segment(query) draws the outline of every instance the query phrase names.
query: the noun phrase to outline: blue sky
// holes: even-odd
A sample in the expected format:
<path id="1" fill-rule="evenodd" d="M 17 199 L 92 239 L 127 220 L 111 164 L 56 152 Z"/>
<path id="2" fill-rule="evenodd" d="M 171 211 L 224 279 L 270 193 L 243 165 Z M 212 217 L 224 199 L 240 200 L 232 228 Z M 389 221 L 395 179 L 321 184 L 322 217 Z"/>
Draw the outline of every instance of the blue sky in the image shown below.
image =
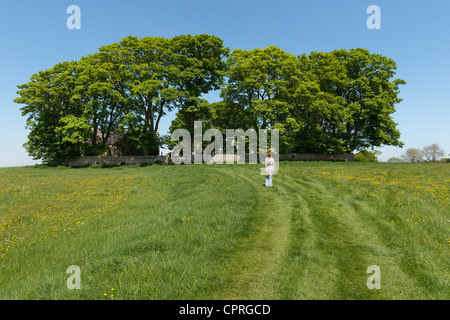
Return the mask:
<path id="1" fill-rule="evenodd" d="M 362 47 L 394 59 L 397 64 L 397 77 L 404 79 L 407 83 L 401 90 L 400 97 L 405 100 L 397 105 L 397 111 L 393 116 L 402 135 L 401 139 L 405 144 L 404 148 L 390 147 L 377 148 L 382 152 L 380 159 L 384 161 L 393 156 L 398 156 L 408 148 L 420 148 L 437 142 L 449 154 L 450 147 L 450 0 L 415 1 L 395 0 L 318 0 L 314 1 L 288 0 L 269 1 L 265 0 L 184 0 L 146 1 L 130 0 L 126 1 L 44 0 L 15 0 L 2 2 L 0 13 L 0 32 L 2 41 L 0 65 L 0 167 L 29 165 L 40 162 L 31 160 L 22 145 L 27 140 L 26 119 L 21 116 L 20 106 L 12 101 L 16 96 L 17 85 L 28 82 L 32 74 L 50 68 L 59 62 L 77 60 L 86 55 L 97 51 L 100 46 L 116 42 L 128 35 L 170 37 L 182 34 L 212 34 L 220 37 L 231 50 L 238 48 L 243 49 L 263 48 L 269 45 L 275 45 L 295 55 L 305 53 Z M 78 5 L 81 10 L 81 30 L 69 30 L 65 24 L 69 15 L 66 11 L 69 5 Z M 378 5 L 381 10 L 381 30 L 369 30 L 365 24 L 370 15 L 366 11 L 369 5 Z M 168 115 L 161 122 L 161 131 L 166 132 L 174 115 Z M 219 99 L 218 93 L 211 92 L 206 98 L 212 102 Z"/>

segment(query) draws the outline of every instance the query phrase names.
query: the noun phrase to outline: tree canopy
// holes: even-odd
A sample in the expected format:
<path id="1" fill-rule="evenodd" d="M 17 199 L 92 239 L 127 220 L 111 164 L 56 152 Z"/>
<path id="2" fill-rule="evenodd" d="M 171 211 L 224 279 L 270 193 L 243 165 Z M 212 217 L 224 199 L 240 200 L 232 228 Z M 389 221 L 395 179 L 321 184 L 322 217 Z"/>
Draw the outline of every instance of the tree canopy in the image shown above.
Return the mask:
<path id="1" fill-rule="evenodd" d="M 28 117 L 27 126 L 30 130 L 25 148 L 35 158 L 50 162 L 75 157 L 82 154 L 93 155 L 106 151 L 108 141 L 113 133 L 121 132 L 121 145 L 126 147 L 122 152 L 137 155 L 158 154 L 160 143 L 158 134 L 161 118 L 177 107 L 181 112 L 197 102 L 200 95 L 219 88 L 225 76 L 225 65 L 224 60 L 229 50 L 223 46 L 223 42 L 218 36 L 202 35 L 181 35 L 169 39 L 160 37 L 144 37 L 140 39 L 133 36 L 126 37 L 119 42 L 101 47 L 98 52 L 84 57 L 77 61 L 60 63 L 48 70 L 42 71 L 32 76 L 29 83 L 18 86 L 19 97 L 13 101 L 26 105 L 21 108 L 23 115 Z"/>
<path id="2" fill-rule="evenodd" d="M 267 129 L 274 128 L 280 130 L 280 152 L 295 152 L 340 153 L 376 147 L 383 145 L 403 146 L 392 115 L 395 111 L 395 105 L 403 100 L 398 97 L 400 85 L 405 84 L 404 80 L 394 79 L 396 67 L 394 60 L 378 54 L 373 54 L 365 49 L 336 50 L 327 53 L 317 52 L 295 56 L 275 46 L 269 46 L 264 49 L 245 50 L 235 49 L 227 59 L 227 82 L 220 92 L 223 101 L 211 104 L 207 109 L 203 103 L 203 111 L 196 113 L 198 120 L 204 119 L 211 126 L 217 128 Z M 172 130 L 183 126 L 178 117 L 172 124 Z M 208 110 L 206 117 L 204 110 Z"/>
<path id="3" fill-rule="evenodd" d="M 403 100 L 399 96 L 399 87 L 406 81 L 395 78 L 396 65 L 394 60 L 361 48 L 336 50 L 329 52 L 313 52 L 296 56 L 272 45 L 262 49 L 245 50 L 236 49 L 230 53 L 219 37 L 208 35 L 181 35 L 169 39 L 160 37 L 126 37 L 119 42 L 103 46 L 98 51 L 77 61 L 59 63 L 52 68 L 33 75 L 28 83 L 19 86 L 18 97 L 15 102 L 26 105 L 21 108 L 23 115 L 28 117 L 27 127 L 31 130 L 25 147 L 34 158 L 49 162 L 83 155 L 95 155 L 106 151 L 108 142 L 115 133 L 120 132 L 120 138 L 116 143 L 122 154 L 146 155 L 157 154 L 163 140 L 158 134 L 161 120 L 168 112 L 177 111 L 169 132 L 182 127 L 193 132 L 195 121 L 203 121 L 203 129 L 216 128 L 223 132 L 227 129 L 280 129 L 280 152 L 344 153 L 386 145 L 401 146 L 400 133 L 392 117 L 396 105 Z M 202 96 L 213 90 L 219 91 L 222 101 L 211 103 Z"/>

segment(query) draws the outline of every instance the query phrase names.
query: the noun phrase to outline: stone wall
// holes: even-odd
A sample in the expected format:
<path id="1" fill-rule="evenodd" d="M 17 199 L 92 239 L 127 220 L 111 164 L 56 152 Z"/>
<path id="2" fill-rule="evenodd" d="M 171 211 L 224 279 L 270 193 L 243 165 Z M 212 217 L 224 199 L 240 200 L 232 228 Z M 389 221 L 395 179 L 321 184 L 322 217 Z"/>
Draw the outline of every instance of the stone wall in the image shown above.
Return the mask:
<path id="1" fill-rule="evenodd" d="M 332 154 L 309 153 L 292 153 L 290 154 L 284 154 L 279 156 L 279 161 L 347 161 L 355 161 L 354 153 Z"/>
<path id="2" fill-rule="evenodd" d="M 102 165 L 108 166 L 129 165 L 149 165 L 157 163 L 167 163 L 169 157 L 163 156 L 99 156 L 83 156 L 64 162 L 58 163 L 58 165 L 62 165 L 76 167 L 85 167 L 97 164 Z"/>
<path id="3" fill-rule="evenodd" d="M 333 154 L 309 153 L 293 153 L 289 154 L 283 154 L 279 156 L 279 161 L 346 161 L 344 162 L 351 161 L 355 161 L 354 155 L 353 153 Z M 212 160 L 222 158 L 223 164 L 229 159 L 236 161 L 240 160 L 238 155 L 217 155 L 212 158 Z M 247 154 L 245 157 L 245 162 L 248 163 L 249 161 L 249 157 Z M 194 159 L 192 159 L 193 164 Z"/>
<path id="4" fill-rule="evenodd" d="M 172 164 L 169 155 L 164 156 L 88 156 L 80 157 L 64 162 L 58 163 L 58 165 L 62 165 L 76 167 L 85 167 L 97 164 L 106 166 L 129 165 L 149 165 L 157 163 L 168 164 Z M 310 153 L 294 153 L 290 154 L 284 154 L 279 156 L 279 161 L 351 161 L 355 161 L 354 154 L 352 153 L 336 154 L 326 155 L 328 154 Z M 236 162 L 238 160 L 238 156 L 232 155 L 232 156 Z M 223 162 L 226 163 L 226 156 L 223 156 Z M 247 154 L 245 161 L 248 164 L 248 156 Z M 194 159 L 192 159 L 192 163 L 194 163 Z M 219 156 L 215 156 L 216 159 Z"/>
<path id="5" fill-rule="evenodd" d="M 332 154 L 310 153 L 291 153 L 289 154 L 285 154 L 279 155 L 279 161 L 337 161 L 350 162 L 355 161 L 354 153 Z M 239 155 L 217 155 L 212 158 L 213 160 L 222 158 L 223 163 L 230 159 L 230 161 L 239 161 Z M 245 154 L 245 162 L 248 163 L 249 161 L 249 156 Z M 192 157 L 191 163 L 194 163 L 194 157 Z M 259 163 L 259 157 L 258 160 Z"/>

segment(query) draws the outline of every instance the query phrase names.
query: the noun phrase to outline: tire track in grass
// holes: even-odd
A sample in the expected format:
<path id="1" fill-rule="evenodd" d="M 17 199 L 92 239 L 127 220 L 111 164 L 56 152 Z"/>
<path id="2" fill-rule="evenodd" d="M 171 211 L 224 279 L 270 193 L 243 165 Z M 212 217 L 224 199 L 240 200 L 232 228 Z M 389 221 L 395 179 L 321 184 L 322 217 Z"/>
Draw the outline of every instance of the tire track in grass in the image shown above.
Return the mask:
<path id="1" fill-rule="evenodd" d="M 309 245 L 313 238 L 311 233 L 312 225 L 309 219 L 309 209 L 307 205 L 298 189 L 294 188 L 291 183 L 287 182 L 282 171 L 278 175 L 276 182 L 276 188 L 281 187 L 286 190 L 290 197 L 289 201 L 292 203 L 290 217 L 290 228 L 288 244 L 278 275 L 277 286 L 278 298 L 283 300 L 288 299 L 297 299 L 302 296 L 305 287 L 302 279 L 305 279 L 305 271 L 308 264 L 314 261 L 315 257 L 305 250 Z"/>
<path id="2" fill-rule="evenodd" d="M 316 180 L 312 181 L 305 176 L 297 177 L 292 174 L 285 174 L 283 182 L 290 185 L 293 191 L 302 194 L 302 198 L 306 206 L 303 219 L 308 225 L 308 232 L 302 231 L 301 235 L 307 236 L 302 247 L 296 246 L 297 239 L 291 239 L 291 252 L 297 251 L 298 260 L 304 259 L 295 266 L 292 256 L 289 264 L 294 266 L 291 270 L 299 270 L 299 265 L 303 268 L 297 282 L 297 288 L 291 285 L 291 298 L 322 299 L 355 299 L 380 298 L 380 292 L 369 291 L 366 286 L 366 280 L 369 275 L 365 273 L 368 266 L 372 264 L 369 259 L 374 256 L 368 251 L 369 245 L 364 237 L 366 229 L 362 232 L 354 226 L 355 211 L 345 202 L 325 186 Z M 294 230 L 291 234 L 297 234 Z"/>
<path id="3" fill-rule="evenodd" d="M 412 238 L 413 234 L 399 228 L 391 221 L 391 217 L 396 215 L 395 211 L 390 215 L 386 213 L 386 207 L 382 205 L 377 205 L 363 196 L 352 196 L 353 189 L 358 187 L 357 183 L 354 187 L 350 182 L 343 190 L 341 186 L 342 198 L 340 203 L 345 203 L 349 209 L 347 214 L 342 216 L 342 220 L 347 222 L 357 232 L 354 242 L 359 241 L 358 246 L 368 262 L 379 266 L 382 274 L 382 290 L 371 290 L 369 298 L 400 299 L 445 298 L 445 293 L 448 287 L 443 281 L 439 283 L 439 277 L 433 273 L 429 263 L 434 263 L 425 259 L 426 253 L 426 248 L 417 243 L 415 247 L 405 246 Z M 389 194 L 382 200 L 386 201 L 390 197 L 395 197 L 395 194 Z M 335 195 L 340 191 L 334 190 Z M 367 175 L 371 174 L 370 170 Z"/>
<path id="4" fill-rule="evenodd" d="M 293 197 L 294 209 L 291 215 L 291 230 L 290 234 L 288 252 L 283 263 L 283 267 L 280 271 L 279 278 L 279 290 L 281 299 L 315 299 L 320 298 L 318 291 L 323 291 L 324 285 L 328 282 L 327 277 L 317 266 L 323 263 L 323 258 L 318 255 L 316 250 L 311 250 L 315 245 L 317 241 L 318 235 L 311 217 L 311 208 L 304 198 L 305 189 L 300 187 L 297 181 L 288 178 L 286 173 L 281 173 L 277 185 L 283 185 L 290 193 Z"/>
<path id="5" fill-rule="evenodd" d="M 236 299 L 391 299 L 416 298 L 421 290 L 416 294 L 413 290 L 420 287 L 403 284 L 410 281 L 410 276 L 404 272 L 398 262 L 398 251 L 386 242 L 387 231 L 380 215 L 380 208 L 374 206 L 363 198 L 354 196 L 351 189 L 345 192 L 305 172 L 286 166 L 275 176 L 273 188 L 265 188 L 258 169 L 254 171 L 237 167 L 219 168 L 220 172 L 247 181 L 250 187 L 259 189 L 259 197 L 252 213 L 253 222 L 249 227 L 248 233 L 242 238 L 220 267 L 224 274 L 220 281 L 223 285 L 215 298 Z M 365 272 L 370 265 L 379 265 L 382 273 L 382 290 L 371 290 L 367 288 L 367 280 L 370 275 Z"/>
<path id="6" fill-rule="evenodd" d="M 335 257 L 336 263 L 330 265 L 328 269 L 330 274 L 334 275 L 333 284 L 335 291 L 332 297 L 338 299 L 416 299 L 422 297 L 435 296 L 444 291 L 443 287 L 425 277 L 422 271 L 424 267 L 413 253 L 405 250 L 398 244 L 401 240 L 397 239 L 400 235 L 393 229 L 391 224 L 383 218 L 382 207 L 377 207 L 361 198 L 354 198 L 351 189 L 341 194 L 331 186 L 304 177 L 299 182 L 293 173 L 285 177 L 300 188 L 309 190 L 305 197 L 315 222 L 313 227 L 316 235 L 327 235 L 325 239 L 314 240 L 316 243 L 311 251 L 319 255 L 326 254 Z M 367 278 L 366 269 L 370 265 L 378 265 L 381 270 L 382 285 L 381 290 L 369 290 L 366 285 Z M 405 257 L 409 257 L 407 263 L 411 268 L 405 268 Z M 324 218 L 329 219 L 332 223 L 323 223 Z M 352 291 L 347 290 L 350 284 L 352 287 Z M 312 196 L 313 192 L 317 193 L 318 197 Z M 333 224 L 337 224 L 338 228 L 332 228 Z M 314 210 L 318 210 L 320 214 L 314 213 Z M 423 284 L 421 277 L 426 279 Z M 429 287 L 432 283 L 436 287 Z"/>
<path id="7" fill-rule="evenodd" d="M 377 229 L 378 236 L 378 241 L 385 247 L 388 252 L 389 262 L 388 270 L 390 277 L 389 281 L 383 281 L 389 284 L 389 290 L 392 297 L 403 299 L 445 299 L 449 297 L 448 275 L 446 281 L 444 276 L 448 261 L 439 261 L 437 254 L 433 259 L 429 259 L 433 252 L 439 250 L 440 248 L 433 249 L 423 243 L 418 243 L 415 239 L 416 234 L 406 226 L 394 224 L 391 218 L 397 215 L 395 211 L 385 217 L 381 216 L 370 216 L 370 224 Z M 439 262 L 442 262 L 441 266 L 442 274 L 436 274 L 435 268 L 439 268 Z M 392 197 L 396 197 L 395 193 Z"/>
<path id="8" fill-rule="evenodd" d="M 249 176 L 249 171 L 239 171 L 235 168 L 232 173 L 228 168 L 224 168 L 223 173 L 236 176 L 249 182 L 252 187 L 261 189 L 260 198 L 254 213 L 254 222 L 251 226 L 247 237 L 241 240 L 224 267 L 226 271 L 224 285 L 217 297 L 228 299 L 295 299 L 362 298 L 361 288 L 365 287 L 367 278 L 366 269 L 370 264 L 358 254 L 361 248 L 346 237 L 355 233 L 349 225 L 334 218 L 336 199 L 331 199 L 324 186 L 316 181 L 305 182 L 305 176 L 300 177 L 302 182 L 288 173 L 279 173 L 273 188 L 264 188 L 263 178 L 257 174 Z"/>
<path id="9" fill-rule="evenodd" d="M 239 241 L 236 247 L 223 265 L 225 272 L 222 280 L 223 285 L 216 298 L 223 299 L 251 300 L 256 299 L 276 299 L 278 295 L 278 274 L 289 244 L 290 216 L 292 209 L 292 202 L 287 191 L 281 185 L 271 188 L 263 187 L 264 179 L 259 173 L 259 167 L 255 171 L 233 166 L 218 169 L 224 174 L 231 175 L 249 182 L 249 187 L 260 189 L 259 196 L 255 205 L 256 210 L 252 212 L 253 220 L 247 236 Z"/>

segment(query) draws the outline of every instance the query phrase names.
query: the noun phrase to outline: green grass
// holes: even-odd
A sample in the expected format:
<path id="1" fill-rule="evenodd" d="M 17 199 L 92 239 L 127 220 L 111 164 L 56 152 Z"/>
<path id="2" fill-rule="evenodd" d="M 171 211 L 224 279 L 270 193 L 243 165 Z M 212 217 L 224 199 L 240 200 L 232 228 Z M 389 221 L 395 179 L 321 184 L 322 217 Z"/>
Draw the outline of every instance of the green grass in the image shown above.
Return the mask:
<path id="1" fill-rule="evenodd" d="M 282 162 L 272 188 L 263 187 L 264 177 L 259 175 L 259 165 L 209 165 L 96 168 L 32 167 L 0 169 L 0 299 L 450 299 L 450 214 L 449 207 L 450 167 L 446 164 Z M 69 275 L 66 271 L 72 264 L 81 268 L 81 290 L 68 290 L 66 283 Z M 367 289 L 368 269 L 370 265 L 378 265 L 381 271 L 381 289 Z"/>

